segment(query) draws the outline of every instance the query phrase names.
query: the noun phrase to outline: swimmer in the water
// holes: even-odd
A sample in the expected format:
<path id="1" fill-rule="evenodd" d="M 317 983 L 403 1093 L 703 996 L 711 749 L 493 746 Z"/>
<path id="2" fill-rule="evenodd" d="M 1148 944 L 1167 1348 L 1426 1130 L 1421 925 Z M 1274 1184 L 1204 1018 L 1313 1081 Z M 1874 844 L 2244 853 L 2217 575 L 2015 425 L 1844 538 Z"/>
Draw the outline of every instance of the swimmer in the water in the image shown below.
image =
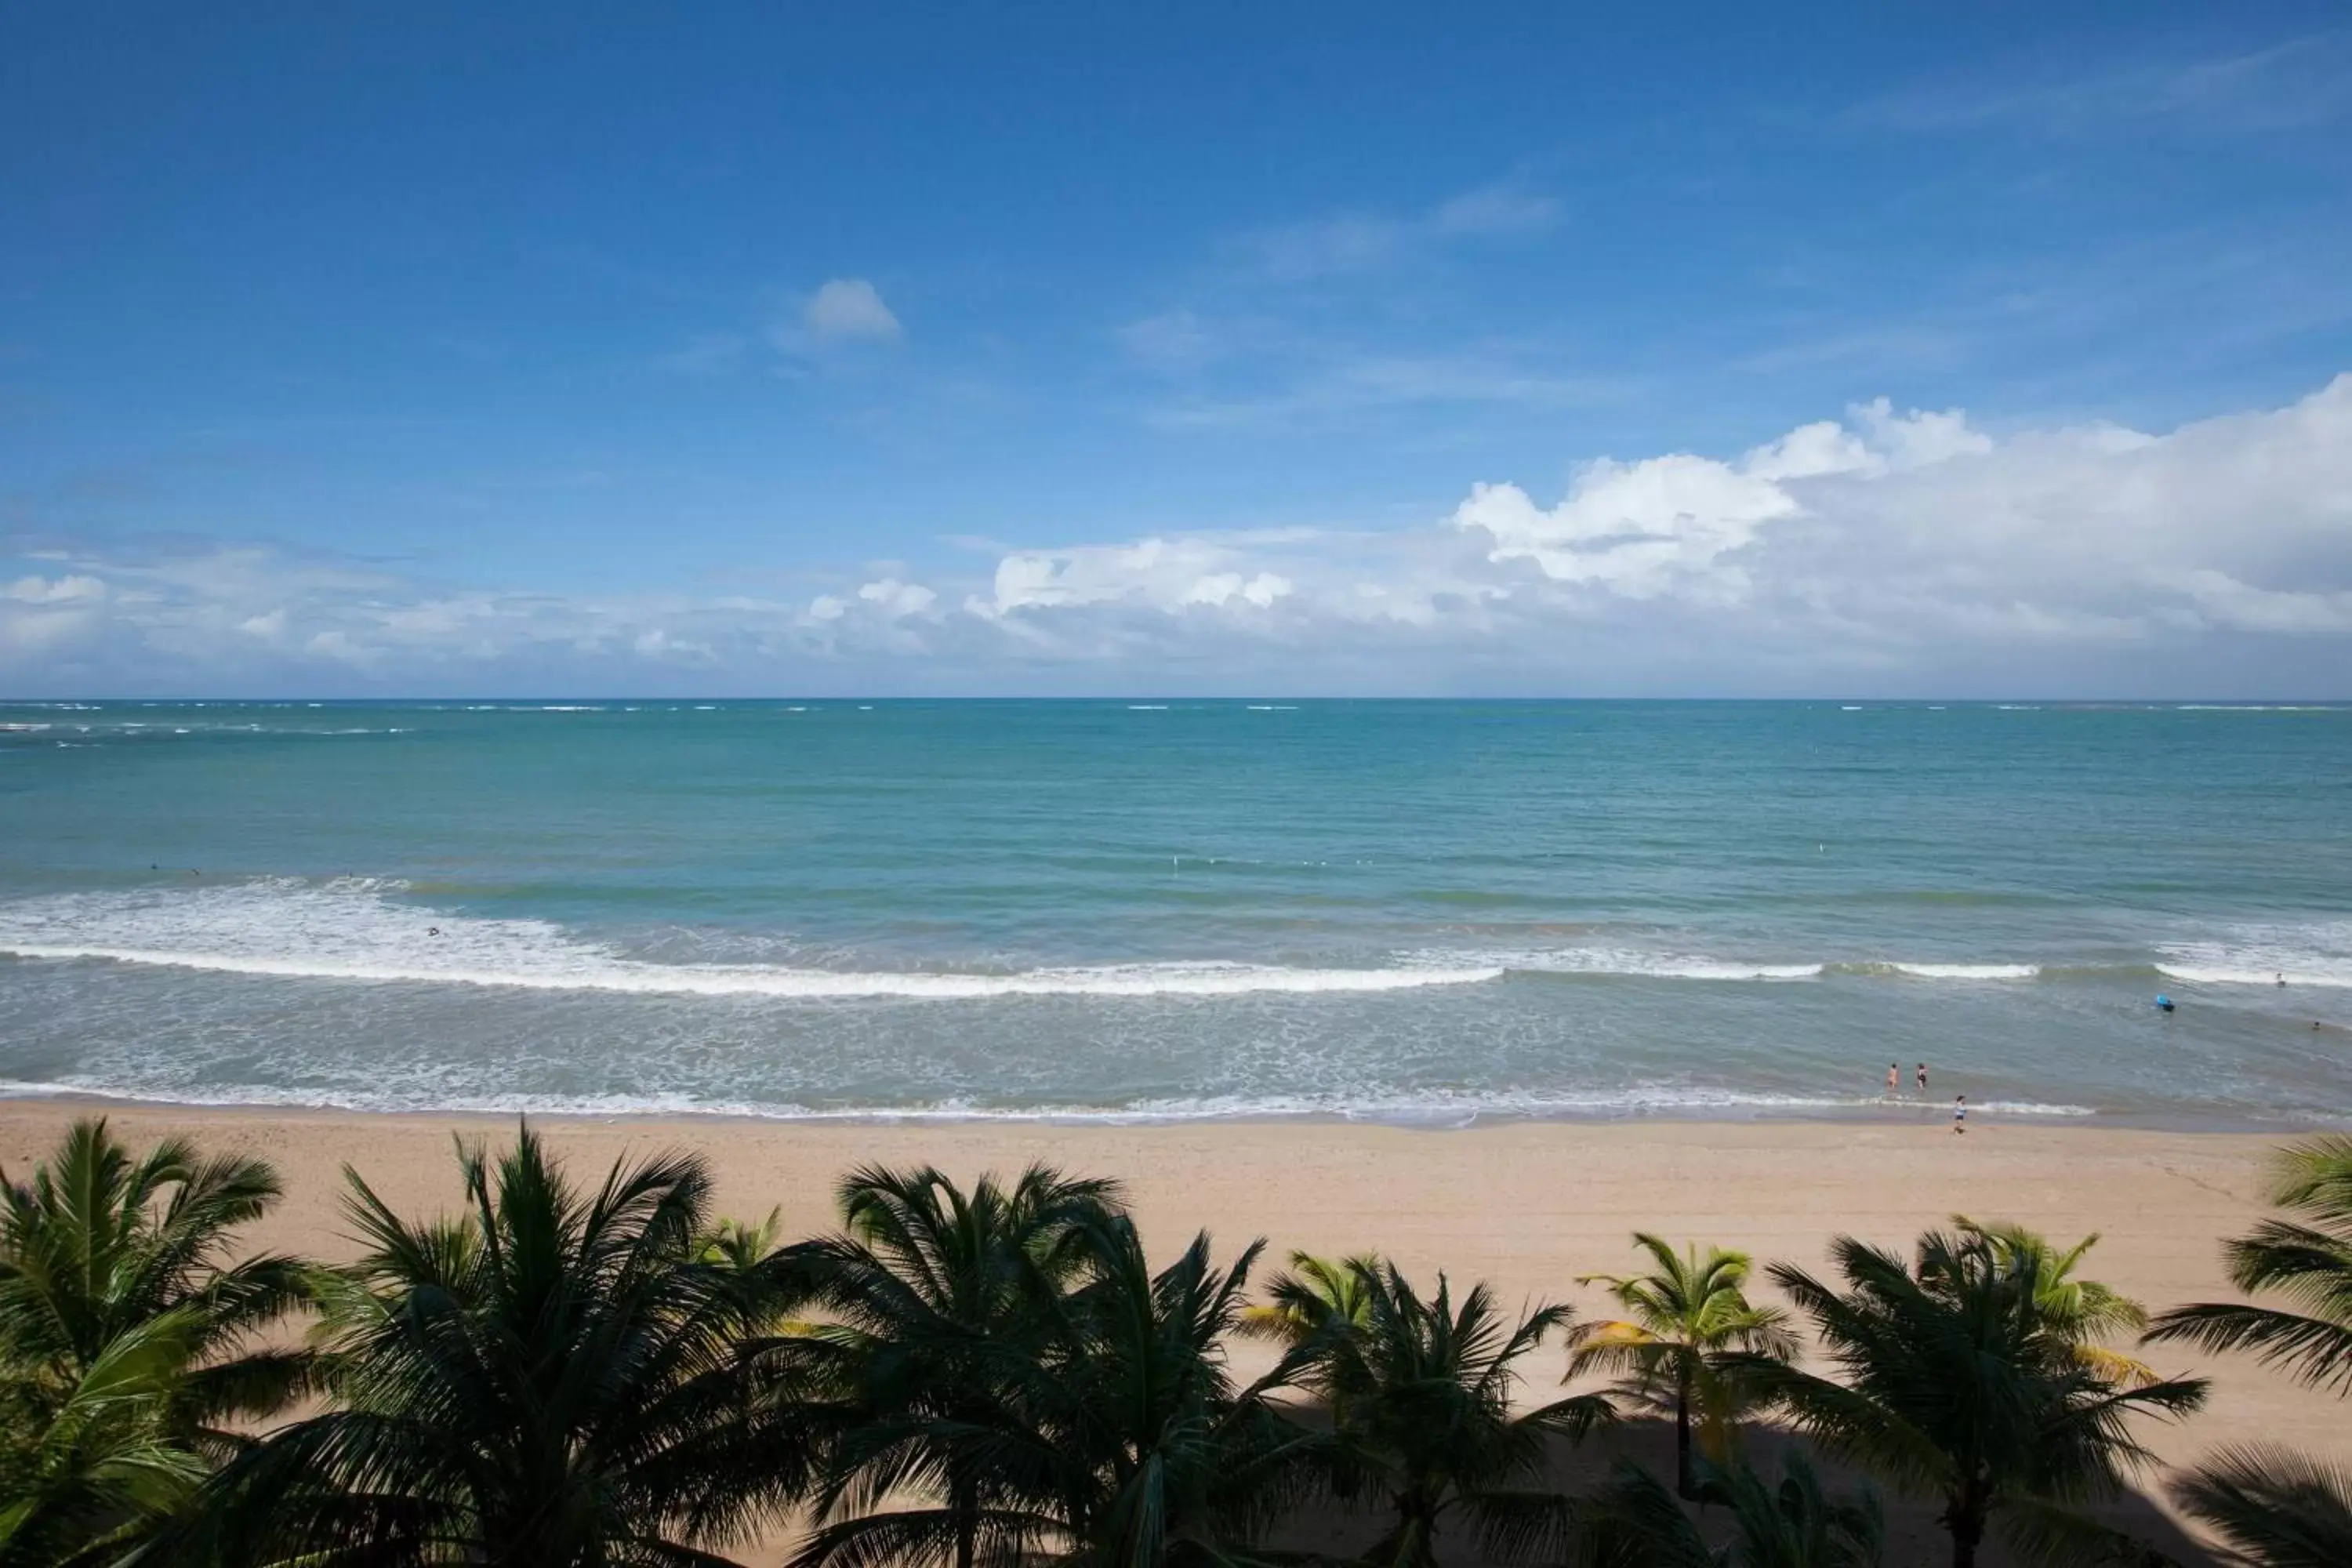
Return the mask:
<path id="1" fill-rule="evenodd" d="M 440 933 L 438 926 L 430 926 L 427 932 L 428 936 L 437 937 Z"/>

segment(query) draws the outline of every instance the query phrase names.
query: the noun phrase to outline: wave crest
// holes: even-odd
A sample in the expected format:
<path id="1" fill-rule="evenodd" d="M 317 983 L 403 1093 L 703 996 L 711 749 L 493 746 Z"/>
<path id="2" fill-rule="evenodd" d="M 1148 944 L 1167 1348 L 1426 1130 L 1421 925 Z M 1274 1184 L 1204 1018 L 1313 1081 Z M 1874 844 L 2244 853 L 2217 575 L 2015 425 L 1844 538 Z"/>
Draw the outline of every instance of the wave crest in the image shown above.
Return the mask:
<path id="1" fill-rule="evenodd" d="M 1038 968 L 1013 972 L 845 971 L 779 965 L 659 963 L 633 958 L 545 921 L 465 917 L 395 903 L 403 884 L 356 879 L 319 885 L 275 879 L 211 889 L 113 895 L 80 894 L 0 906 L 0 953 L 36 960 L 90 960 L 265 976 L 362 983 L 425 983 L 532 990 L 803 999 L 954 1000 L 1066 995 L 1110 997 L 1190 996 L 1391 991 L 1499 980 L 1500 966 L 1462 963 L 1393 968 L 1312 968 L 1232 963 L 1158 963 Z"/>

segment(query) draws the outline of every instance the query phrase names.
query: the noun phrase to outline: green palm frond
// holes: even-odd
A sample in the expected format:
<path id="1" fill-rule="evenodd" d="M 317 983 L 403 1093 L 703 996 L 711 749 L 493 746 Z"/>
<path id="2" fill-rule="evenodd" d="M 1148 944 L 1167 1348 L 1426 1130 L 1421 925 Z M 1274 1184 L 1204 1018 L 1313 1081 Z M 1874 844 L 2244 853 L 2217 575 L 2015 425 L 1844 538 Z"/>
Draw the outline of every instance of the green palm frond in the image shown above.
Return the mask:
<path id="1" fill-rule="evenodd" d="M 1572 1313 L 1558 1305 L 1507 1313 L 1483 1283 L 1456 1298 L 1444 1275 L 1426 1298 L 1392 1265 L 1367 1258 L 1348 1260 L 1346 1288 L 1318 1291 L 1318 1299 L 1349 1302 L 1348 1314 L 1330 1313 L 1294 1344 L 1301 1383 L 1327 1401 L 1335 1425 L 1323 1462 L 1329 1488 L 1344 1501 L 1386 1510 L 1391 1525 L 1365 1559 L 1396 1568 L 1419 1568 L 1431 1563 L 1445 1521 L 1456 1517 L 1495 1544 L 1531 1550 L 1534 1540 L 1557 1537 L 1560 1517 L 1553 1502 L 1525 1487 L 1541 1472 L 1549 1443 L 1555 1436 L 1579 1437 L 1616 1413 L 1606 1397 L 1586 1394 L 1526 1411 L 1516 1407 L 1524 1363 L 1549 1337 L 1573 1329 Z"/>
<path id="2" fill-rule="evenodd" d="M 1615 1374 L 1615 1394 L 1637 1406 L 1671 1415 L 1676 1424 L 1677 1489 L 1685 1498 L 1696 1495 L 1695 1447 L 1717 1463 L 1728 1460 L 1746 1399 L 1740 1382 L 1723 1372 L 1724 1357 L 1735 1354 L 1787 1361 L 1799 1348 L 1785 1311 L 1751 1303 L 1744 1292 L 1753 1264 L 1748 1254 L 1711 1246 L 1703 1257 L 1694 1243 L 1678 1251 L 1662 1237 L 1636 1232 L 1633 1242 L 1652 1258 L 1652 1269 L 1636 1275 L 1583 1275 L 1579 1283 L 1603 1285 L 1628 1316 L 1580 1326 L 1573 1339 L 1568 1377 L 1596 1372 Z"/>
<path id="3" fill-rule="evenodd" d="M 486 1560 L 553 1563 L 717 1561 L 715 1551 L 778 1523 L 806 1488 L 830 1418 L 816 1363 L 831 1347 L 762 1332 L 791 1307 L 789 1251 L 740 1232 L 713 1258 L 709 1174 L 699 1160 L 680 1154 L 615 1165 L 593 1191 L 572 1184 L 527 1124 L 503 1154 L 459 1144 L 463 1206 L 457 1219 L 408 1223 L 352 1173 L 345 1211 L 366 1253 L 321 1291 L 324 1378 L 336 1407 L 283 1428 L 236 1458 L 214 1486 L 198 1547 L 235 1561 L 339 1563 Z"/>
<path id="4" fill-rule="evenodd" d="M 1775 1266 L 1773 1279 L 1811 1321 L 1835 1377 L 1815 1375 L 1761 1356 L 1727 1360 L 1757 1393 L 1832 1453 L 1873 1469 L 1906 1490 L 1939 1497 L 1958 1554 L 2006 1519 L 2021 1532 L 2017 1544 L 2090 1539 L 2096 1530 L 2077 1510 L 2111 1498 L 2152 1458 L 2134 1433 L 2137 1417 L 2179 1418 L 2202 1405 L 2207 1385 L 2198 1379 L 2109 1380 L 2084 1352 L 2086 1323 L 2116 1311 L 2113 1293 L 2071 1277 L 2084 1247 L 2059 1250 L 2015 1227 L 1969 1225 L 1921 1237 L 1915 1263 L 1843 1237 L 1832 1247 L 1845 1286 L 1839 1290 L 1790 1266 Z"/>
<path id="5" fill-rule="evenodd" d="M 1240 1331 L 1246 1335 L 1297 1343 L 1338 1327 L 1360 1327 L 1368 1300 L 1360 1281 L 1378 1270 L 1381 1261 L 1374 1255 L 1361 1254 L 1334 1260 L 1296 1250 L 1289 1256 L 1287 1271 L 1267 1283 L 1267 1302 L 1244 1310 Z"/>
<path id="6" fill-rule="evenodd" d="M 49 1366 L 58 1376 L 79 1377 L 120 1338 L 155 1316 L 184 1313 L 190 1370 L 201 1374 L 180 1381 L 167 1419 L 191 1443 L 217 1424 L 270 1415 L 307 1390 L 309 1373 L 301 1357 L 261 1347 L 274 1325 L 309 1301 L 309 1269 L 295 1259 L 271 1255 L 232 1260 L 235 1230 L 266 1215 L 280 1197 L 281 1184 L 267 1163 L 244 1158 L 201 1158 L 185 1140 L 169 1139 L 138 1157 L 113 1137 L 104 1118 L 74 1122 L 52 1155 L 22 1183 L 0 1175 L 0 1356 L 16 1364 Z"/>
<path id="7" fill-rule="evenodd" d="M 2272 1293 L 2284 1301 L 2284 1307 L 2200 1302 L 2160 1314 L 2147 1337 L 2151 1342 L 2185 1342 L 2212 1352 L 2246 1351 L 2309 1385 L 2352 1395 L 2352 1139 L 2335 1135 L 2292 1145 L 2275 1156 L 2269 1198 L 2294 1217 L 2266 1219 L 2224 1247 L 2232 1282 L 2248 1294 Z"/>
<path id="8" fill-rule="evenodd" d="M 171 1138 L 139 1154 L 115 1139 L 104 1119 L 80 1119 L 24 1181 L 0 1173 L 0 1488 L 16 1495 L 0 1511 L 0 1531 L 16 1545 L 0 1549 L 0 1560 L 43 1561 L 23 1543 L 37 1537 L 54 1560 L 119 1550 L 186 1503 L 198 1479 L 244 1442 L 235 1429 L 280 1411 L 312 1387 L 315 1366 L 305 1351 L 268 1342 L 279 1321 L 310 1302 L 308 1266 L 274 1254 L 236 1258 L 236 1231 L 274 1206 L 281 1186 L 266 1163 L 236 1157 L 202 1157 L 187 1141 Z"/>
<path id="9" fill-rule="evenodd" d="M 2263 1445 L 2226 1447 L 2170 1486 L 2171 1496 L 2186 1513 L 2212 1528 L 2243 1563 L 2262 1568 L 2337 1568 L 2352 1560 L 2352 1475 L 2342 1467 Z"/>
<path id="10" fill-rule="evenodd" d="M 73 1381 L 47 1398 L 18 1382 L 7 1402 L 7 1430 L 0 1433 L 0 1562 L 67 1563 L 91 1560 L 123 1546 L 186 1506 L 208 1467 L 173 1431 L 172 1408 L 203 1325 L 195 1310 L 184 1308 L 146 1318 L 107 1343 Z"/>

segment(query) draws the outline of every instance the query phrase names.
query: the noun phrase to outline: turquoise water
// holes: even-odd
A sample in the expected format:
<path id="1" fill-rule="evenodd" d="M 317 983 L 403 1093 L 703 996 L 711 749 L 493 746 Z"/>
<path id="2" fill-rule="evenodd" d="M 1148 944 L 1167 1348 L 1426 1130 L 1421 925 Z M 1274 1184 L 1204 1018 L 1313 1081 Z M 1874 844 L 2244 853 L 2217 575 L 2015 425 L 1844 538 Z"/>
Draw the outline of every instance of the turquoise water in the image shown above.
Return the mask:
<path id="1" fill-rule="evenodd" d="M 1936 1104 L 1962 1090 L 1990 1116 L 2271 1124 L 2352 1117 L 2352 710 L 1948 705 L 1171 702 L 102 704 L 0 706 L 0 1079 L 8 1086 L 194 1100 L 417 1107 L 1164 1117 L 1323 1113 L 1452 1124 L 1478 1115 L 1935 1114 L 1877 1105 L 1887 1061 L 1930 1062 Z"/>

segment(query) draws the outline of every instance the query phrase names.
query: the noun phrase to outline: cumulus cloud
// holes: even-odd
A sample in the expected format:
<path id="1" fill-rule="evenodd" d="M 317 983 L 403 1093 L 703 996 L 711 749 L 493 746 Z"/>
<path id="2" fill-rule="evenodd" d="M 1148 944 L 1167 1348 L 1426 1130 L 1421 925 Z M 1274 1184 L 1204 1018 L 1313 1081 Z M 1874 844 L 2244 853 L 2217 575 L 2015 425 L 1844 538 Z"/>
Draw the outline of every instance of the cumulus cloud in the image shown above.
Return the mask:
<path id="1" fill-rule="evenodd" d="M 1839 691 L 2164 695 L 2255 693 L 2352 697 L 2352 375 L 2291 404 L 2147 433 L 2097 424 L 1996 432 L 1964 414 L 1863 403 L 1734 453 L 1589 457 L 1555 495 L 1501 476 L 1471 484 L 1454 510 L 1404 529 L 1169 532 L 994 551 L 976 570 L 896 563 L 775 599 L 731 594 L 531 595 L 427 583 L 356 562 L 233 545 L 0 551 L 0 687 L 19 691 L 293 688 L 422 690 L 674 689 L 683 668 L 713 690 L 1256 690 L 1780 693 Z"/>
<path id="2" fill-rule="evenodd" d="M 834 279 L 824 283 L 807 301 L 802 316 L 809 335 L 820 342 L 846 340 L 897 341 L 902 334 L 901 324 L 871 282 L 863 279 Z"/>
<path id="3" fill-rule="evenodd" d="M 1494 561 L 1529 559 L 1554 581 L 1597 584 L 1636 600 L 1677 595 L 1713 604 L 1738 598 L 1750 588 L 1744 558 L 1768 524 L 1805 514 L 1801 481 L 1838 476 L 1877 478 L 1903 468 L 1990 451 L 1990 439 L 1970 429 L 1959 412 L 1895 414 L 1884 399 L 1849 411 L 1853 426 L 1827 421 L 1802 426 L 1731 462 L 1677 453 L 1626 464 L 1601 458 L 1580 468 L 1567 496 L 1552 508 L 1541 509 L 1516 484 L 1477 484 L 1453 517 L 1454 526 L 1486 534 Z"/>

